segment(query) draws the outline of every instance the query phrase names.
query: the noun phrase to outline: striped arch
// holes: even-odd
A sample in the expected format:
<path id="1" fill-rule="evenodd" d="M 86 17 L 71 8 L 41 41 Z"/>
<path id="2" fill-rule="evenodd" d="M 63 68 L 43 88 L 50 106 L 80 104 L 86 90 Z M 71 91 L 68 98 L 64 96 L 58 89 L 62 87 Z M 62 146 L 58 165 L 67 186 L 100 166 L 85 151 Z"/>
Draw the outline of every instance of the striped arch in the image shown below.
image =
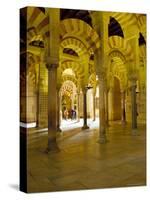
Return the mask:
<path id="1" fill-rule="evenodd" d="M 47 36 L 44 34 L 47 33 L 49 24 L 49 18 L 37 7 L 28 7 L 27 14 L 28 12 L 27 16 L 28 32 L 28 42 L 30 42 L 34 36 L 38 35 L 42 35 L 43 37 Z"/>
<path id="2" fill-rule="evenodd" d="M 82 42 L 83 41 L 81 41 L 76 38 L 72 37 L 67 37 L 69 38 L 66 38 L 61 41 L 61 44 L 62 52 L 64 48 L 70 48 L 74 50 L 78 55 L 79 56 L 80 56 L 87 52 L 87 48 L 86 47 Z"/>
<path id="3" fill-rule="evenodd" d="M 62 78 L 62 84 L 66 81 L 72 81 L 75 85 L 77 88 L 77 80 L 74 76 L 70 75 L 66 75 L 62 76 L 61 80 Z"/>
<path id="4" fill-rule="evenodd" d="M 137 17 L 137 22 L 139 30 L 139 32 L 141 32 L 146 42 L 146 15 L 144 14 L 138 14 L 136 15 Z"/>
<path id="5" fill-rule="evenodd" d="M 111 62 L 109 66 L 108 71 L 107 79 L 110 80 L 107 82 L 111 85 L 108 85 L 108 88 L 112 86 L 113 77 L 117 77 L 120 81 L 121 89 L 125 89 L 127 85 L 127 81 L 128 73 L 126 66 L 120 57 L 115 57 L 113 58 L 113 62 Z"/>
<path id="6" fill-rule="evenodd" d="M 132 49 L 128 42 L 123 38 L 118 36 L 111 36 L 110 38 L 109 36 L 108 43 L 110 48 L 110 52 L 115 51 L 121 52 L 124 57 L 126 61 L 133 61 L 134 57 Z"/>
<path id="7" fill-rule="evenodd" d="M 61 21 L 60 26 L 60 30 L 61 38 L 63 39 L 69 37 L 74 37 L 74 35 L 85 44 L 86 44 L 87 49 L 90 51 L 93 51 L 91 50 L 92 48 L 94 52 L 97 48 L 101 47 L 100 46 L 100 40 L 98 35 L 95 30 L 91 28 L 92 27 L 83 21 L 78 19 L 65 19 Z"/>
<path id="8" fill-rule="evenodd" d="M 126 31 L 128 26 L 133 25 L 135 25 L 137 21 L 135 14 L 129 13 L 112 12 L 111 14 L 110 12 L 110 16 L 116 19 L 121 26 L 124 32 L 125 31 Z"/>
<path id="9" fill-rule="evenodd" d="M 63 74 L 63 71 L 70 68 L 74 71 L 77 76 L 77 78 L 82 79 L 84 78 L 84 73 L 83 69 L 80 65 L 79 63 L 69 60 L 66 61 L 65 60 L 62 64 L 61 62 L 61 71 Z"/>
<path id="10" fill-rule="evenodd" d="M 114 50 L 110 52 L 109 55 L 109 61 L 112 62 L 113 58 L 117 57 L 120 58 L 120 61 L 121 59 L 123 63 L 126 63 L 126 59 L 124 55 L 118 50 Z"/>
<path id="11" fill-rule="evenodd" d="M 77 35 L 75 36 L 86 44 L 89 51 L 93 51 L 98 48 L 99 48 L 100 44 L 100 40 L 98 35 L 95 30 L 90 27 L 87 23 L 81 20 L 77 19 L 65 19 L 60 22 L 60 34 L 63 40 L 65 37 L 73 35 L 72 36 Z M 38 35 L 42 35 L 44 41 L 45 37 L 48 37 L 49 35 L 49 19 L 39 8 L 35 7 L 29 7 L 28 10 L 28 20 L 27 18 L 28 26 L 28 41 L 31 41 L 34 36 Z"/>

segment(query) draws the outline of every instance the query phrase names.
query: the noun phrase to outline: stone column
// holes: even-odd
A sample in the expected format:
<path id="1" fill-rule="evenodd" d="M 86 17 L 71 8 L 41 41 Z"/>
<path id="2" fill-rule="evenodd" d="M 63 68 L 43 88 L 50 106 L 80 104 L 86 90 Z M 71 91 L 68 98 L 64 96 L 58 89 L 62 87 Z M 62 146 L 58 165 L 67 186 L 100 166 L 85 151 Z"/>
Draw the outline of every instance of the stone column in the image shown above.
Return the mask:
<path id="1" fill-rule="evenodd" d="M 88 129 L 89 128 L 87 124 L 87 88 L 84 88 L 83 91 L 83 119 L 84 123 L 82 129 Z"/>
<path id="2" fill-rule="evenodd" d="M 57 91 L 56 87 L 57 79 L 57 65 L 53 64 L 49 65 L 47 65 L 48 71 L 48 146 L 47 151 L 58 151 L 58 148 L 56 140 L 57 128 Z"/>
<path id="3" fill-rule="evenodd" d="M 80 120 L 80 93 L 78 91 L 77 96 L 77 117 L 78 121 L 77 119 L 78 123 Z"/>
<path id="4" fill-rule="evenodd" d="M 105 93 L 105 114 L 106 122 L 106 126 L 109 126 L 108 113 L 108 90 L 106 88 Z"/>
<path id="5" fill-rule="evenodd" d="M 60 117 L 61 119 L 60 114 L 60 109 L 61 105 L 60 107 L 61 101 L 61 100 L 59 92 L 59 88 L 57 88 L 57 131 L 59 132 L 63 131 L 60 129 L 60 124 L 61 122 Z"/>
<path id="6" fill-rule="evenodd" d="M 125 91 L 121 91 L 121 106 L 122 112 L 121 116 L 122 124 L 125 125 L 126 123 L 126 119 L 125 106 Z"/>
<path id="7" fill-rule="evenodd" d="M 46 59 L 46 63 L 48 70 L 48 143 L 47 152 L 52 151 L 59 151 L 56 140 L 57 128 L 57 69 L 59 61 L 59 55 L 60 35 L 60 29 L 59 31 L 60 23 L 60 9 L 56 8 L 51 9 L 51 8 L 48 9 L 49 25 L 49 29 L 50 37 L 47 37 L 47 40 L 45 40 Z"/>
<path id="8" fill-rule="evenodd" d="M 131 99 L 132 113 L 132 128 L 135 129 L 137 128 L 137 111 L 136 96 L 136 80 L 132 80 L 131 83 Z"/>
<path id="9" fill-rule="evenodd" d="M 93 121 L 97 120 L 96 119 L 96 115 L 95 111 L 96 107 L 95 102 L 96 104 L 95 100 L 96 102 L 95 97 L 96 92 L 94 90 L 93 92 Z"/>
<path id="10" fill-rule="evenodd" d="M 105 97 L 104 99 L 105 84 L 104 75 L 101 74 L 99 77 L 99 122 L 100 126 L 99 131 L 99 142 L 102 143 L 106 143 L 106 129 L 105 114 Z"/>
<path id="11" fill-rule="evenodd" d="M 112 87 L 110 87 L 109 92 L 109 107 L 108 114 L 109 118 L 108 119 L 112 121 L 114 120 L 114 88 Z"/>

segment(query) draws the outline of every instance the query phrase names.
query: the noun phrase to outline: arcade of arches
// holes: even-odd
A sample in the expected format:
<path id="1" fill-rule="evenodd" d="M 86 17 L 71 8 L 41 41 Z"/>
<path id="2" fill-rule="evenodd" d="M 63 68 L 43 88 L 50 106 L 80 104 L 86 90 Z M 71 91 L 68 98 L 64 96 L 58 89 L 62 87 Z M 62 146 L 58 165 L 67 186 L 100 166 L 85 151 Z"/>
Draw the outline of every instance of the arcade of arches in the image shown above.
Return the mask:
<path id="1" fill-rule="evenodd" d="M 30 173 L 29 177 L 31 185 L 28 191 L 45 191 L 89 188 L 119 186 L 129 184 L 145 184 L 145 152 L 146 98 L 146 15 L 142 14 L 77 10 L 31 7 L 21 9 L 20 20 L 21 18 L 21 34 L 20 42 L 21 56 L 20 77 L 21 81 L 20 100 L 20 108 L 21 112 L 20 119 L 22 128 L 26 129 L 28 137 L 29 155 L 31 165 L 29 168 Z M 134 164 L 139 167 L 137 174 L 131 174 L 133 179 L 129 182 L 126 170 L 130 171 Z M 124 162 L 118 175 L 120 179 L 117 177 L 118 182 L 114 182 L 110 177 L 117 173 L 117 166 L 113 167 L 117 162 L 119 167 L 122 160 Z M 77 180 L 65 169 L 71 165 L 69 161 L 74 163 L 73 169 L 78 169 L 78 173 L 72 170 L 72 174 L 76 173 Z M 83 169 L 76 167 L 75 159 L 79 158 L 81 161 L 81 156 L 86 163 Z M 47 164 L 54 173 L 50 174 L 45 170 L 48 175 L 42 175 L 41 171 L 44 165 L 43 163 Z M 84 169 L 90 177 L 91 182 L 85 177 L 80 181 L 79 174 L 84 174 Z M 99 170 L 105 169 L 109 166 L 106 176 L 101 174 Z M 35 149 L 46 149 L 47 154 L 37 152 Z M 36 182 L 37 177 L 47 177 L 49 178 L 40 179 Z M 94 182 L 97 173 L 100 178 Z M 133 165 L 129 163 L 134 160 L 134 155 L 136 159 Z M 95 171 L 87 171 L 90 164 L 90 169 Z M 73 158 L 69 157 L 68 151 Z M 89 163 L 85 160 L 89 158 Z M 86 156 L 82 156 L 85 152 Z M 35 162 L 34 158 L 38 158 Z M 54 161 L 51 166 L 49 164 Z M 40 169 L 38 172 L 38 165 Z"/>

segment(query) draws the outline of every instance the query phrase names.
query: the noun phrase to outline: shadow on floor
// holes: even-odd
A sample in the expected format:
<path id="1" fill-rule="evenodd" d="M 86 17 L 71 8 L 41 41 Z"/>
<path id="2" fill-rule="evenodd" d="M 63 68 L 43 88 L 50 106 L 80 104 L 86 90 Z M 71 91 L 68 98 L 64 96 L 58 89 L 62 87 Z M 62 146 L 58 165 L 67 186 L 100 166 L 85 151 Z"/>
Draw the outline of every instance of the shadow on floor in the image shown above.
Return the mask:
<path id="1" fill-rule="evenodd" d="M 17 184 L 9 184 L 9 187 L 15 190 L 19 191 L 19 185 Z"/>

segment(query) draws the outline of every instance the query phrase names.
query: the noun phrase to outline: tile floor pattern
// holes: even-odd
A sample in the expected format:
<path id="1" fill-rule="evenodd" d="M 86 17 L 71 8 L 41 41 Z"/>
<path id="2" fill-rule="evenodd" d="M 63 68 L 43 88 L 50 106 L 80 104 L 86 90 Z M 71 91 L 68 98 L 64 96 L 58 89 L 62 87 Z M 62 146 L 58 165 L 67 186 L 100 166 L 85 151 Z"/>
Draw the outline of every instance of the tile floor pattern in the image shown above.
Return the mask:
<path id="1" fill-rule="evenodd" d="M 110 125 L 107 129 L 107 134 L 108 142 L 105 144 L 98 144 L 98 128 L 95 126 L 88 130 L 83 130 L 78 126 L 70 131 L 66 130 L 58 134 L 58 144 L 61 151 L 58 153 L 50 153 L 48 154 L 44 153 L 47 143 L 47 132 L 30 134 L 28 138 L 28 192 L 38 192 L 57 191 L 102 188 L 118 187 L 146 185 L 146 150 L 145 125 L 139 125 L 137 132 L 133 134 L 129 125 L 123 126 L 117 122 Z"/>

